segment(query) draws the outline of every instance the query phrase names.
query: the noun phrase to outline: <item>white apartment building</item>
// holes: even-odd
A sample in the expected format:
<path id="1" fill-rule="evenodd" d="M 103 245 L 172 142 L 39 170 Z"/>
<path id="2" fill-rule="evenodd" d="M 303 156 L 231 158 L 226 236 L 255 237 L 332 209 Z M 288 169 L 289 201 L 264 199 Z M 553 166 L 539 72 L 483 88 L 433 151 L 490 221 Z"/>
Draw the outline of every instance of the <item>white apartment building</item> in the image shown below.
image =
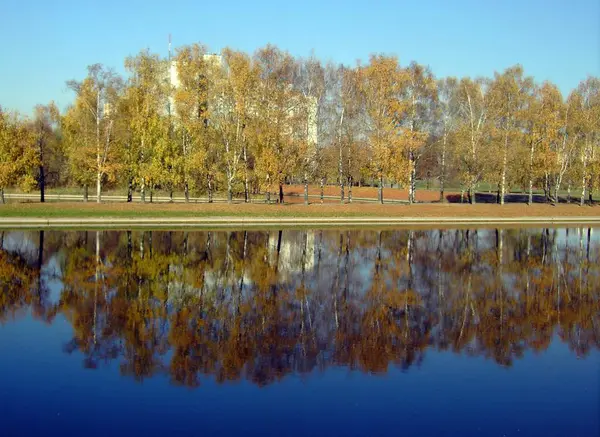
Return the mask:
<path id="1" fill-rule="evenodd" d="M 318 142 L 318 125 L 317 121 L 318 113 L 318 102 L 316 98 L 310 97 L 310 103 L 307 123 L 308 123 L 307 129 L 308 141 L 315 146 Z M 171 60 L 169 67 L 169 80 L 172 87 L 176 90 L 181 84 L 178 75 L 177 64 L 176 60 Z M 223 67 L 223 57 L 219 54 L 204 54 L 204 60 L 216 67 Z M 174 108 L 174 100 L 173 96 L 169 96 L 169 104 L 171 108 Z M 293 109 L 290 109 L 290 115 L 293 115 Z"/>

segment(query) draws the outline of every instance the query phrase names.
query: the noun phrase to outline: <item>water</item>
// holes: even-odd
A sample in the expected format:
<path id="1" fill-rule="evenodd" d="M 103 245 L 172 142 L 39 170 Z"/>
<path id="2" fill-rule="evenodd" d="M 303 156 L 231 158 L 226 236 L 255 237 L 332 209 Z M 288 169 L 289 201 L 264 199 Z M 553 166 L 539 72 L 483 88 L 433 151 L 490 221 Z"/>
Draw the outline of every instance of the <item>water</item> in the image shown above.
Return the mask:
<path id="1" fill-rule="evenodd" d="M 4 436 L 37 435 L 261 435 L 286 436 L 307 435 L 375 436 L 382 435 L 459 436 L 599 436 L 600 300 L 600 230 L 579 229 L 316 231 L 162 232 L 0 232 L 0 434 Z"/>

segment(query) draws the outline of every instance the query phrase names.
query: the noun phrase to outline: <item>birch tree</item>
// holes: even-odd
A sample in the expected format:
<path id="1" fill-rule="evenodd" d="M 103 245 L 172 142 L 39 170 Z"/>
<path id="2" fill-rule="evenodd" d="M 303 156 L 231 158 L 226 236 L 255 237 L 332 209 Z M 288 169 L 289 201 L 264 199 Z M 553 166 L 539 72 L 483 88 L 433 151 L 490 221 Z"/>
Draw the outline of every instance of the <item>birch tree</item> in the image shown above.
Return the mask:
<path id="1" fill-rule="evenodd" d="M 451 156 L 450 150 L 453 136 L 457 125 L 458 110 L 457 99 L 457 95 L 459 83 L 456 78 L 449 77 L 438 81 L 437 85 L 438 93 L 438 99 L 436 107 L 436 111 L 439 129 L 438 139 L 439 151 L 438 156 L 440 192 L 440 201 L 445 202 L 445 188 L 448 172 L 449 157 Z"/>
<path id="2" fill-rule="evenodd" d="M 72 170 L 84 184 L 87 198 L 87 184 L 90 178 L 86 174 L 85 168 L 93 169 L 96 192 L 96 201 L 101 203 L 102 183 L 105 177 L 114 177 L 116 170 L 114 143 L 114 121 L 119 98 L 123 85 L 122 79 L 112 70 L 106 68 L 100 64 L 95 64 L 88 67 L 88 76 L 81 82 L 73 80 L 67 82 L 67 86 L 76 93 L 76 98 L 65 119 L 68 127 L 65 131 L 68 135 L 66 139 L 69 145 L 69 153 L 74 159 L 70 160 L 78 166 Z"/>
<path id="3" fill-rule="evenodd" d="M 402 92 L 407 80 L 406 73 L 400 68 L 397 58 L 378 55 L 371 57 L 369 65 L 360 69 L 361 92 L 363 96 L 367 115 L 368 142 L 372 153 L 371 172 L 378 181 L 378 201 L 383 204 L 383 190 L 384 178 L 388 178 L 406 182 L 407 171 L 410 167 L 406 152 L 406 137 L 403 138 L 404 129 L 397 123 L 398 115 L 407 112 L 406 101 L 402 99 Z"/>
<path id="4" fill-rule="evenodd" d="M 484 148 L 488 133 L 488 121 L 491 98 L 487 91 L 487 82 L 483 79 L 462 78 L 458 86 L 457 98 L 459 121 L 457 132 L 457 144 L 456 153 L 459 158 L 459 170 L 462 183 L 467 187 L 470 203 L 476 203 L 475 189 L 477 185 L 483 178 L 485 169 Z"/>
<path id="5" fill-rule="evenodd" d="M 199 187 L 205 179 L 208 184 L 209 164 L 210 137 L 209 126 L 209 110 L 208 106 L 209 98 L 210 66 L 206 48 L 198 43 L 180 48 L 174 65 L 170 66 L 172 72 L 175 67 L 177 80 L 171 80 L 175 83 L 174 102 L 180 145 L 181 157 L 183 161 L 181 167 L 185 200 L 189 203 L 189 196 L 190 186 Z"/>
<path id="6" fill-rule="evenodd" d="M 597 168 L 598 150 L 600 139 L 600 80 L 597 78 L 589 77 L 579 85 L 574 95 L 579 109 L 578 114 L 578 134 L 580 138 L 579 153 L 581 168 L 581 188 L 580 205 L 585 205 L 586 190 L 589 190 L 589 202 L 593 202 L 592 191 L 594 177 L 598 177 L 592 172 Z"/>
<path id="7" fill-rule="evenodd" d="M 579 142 L 578 122 L 580 109 L 580 101 L 579 96 L 575 93 L 571 93 L 566 103 L 562 107 L 560 118 L 559 138 L 554 143 L 554 147 L 551 148 L 548 163 L 549 174 L 546 174 L 545 189 L 549 196 L 552 188 L 554 192 L 553 201 L 558 202 L 558 194 L 564 179 L 569 171 L 573 175 L 573 167 L 577 146 Z M 552 146 L 552 142 L 547 145 Z"/>
<path id="8" fill-rule="evenodd" d="M 249 202 L 249 157 L 247 129 L 256 110 L 255 95 L 258 84 L 258 73 L 250 57 L 241 52 L 225 49 L 223 53 L 224 66 L 215 66 L 215 72 L 214 76 L 215 86 L 214 94 L 211 99 L 213 108 L 211 112 L 211 125 L 214 130 L 222 151 L 221 156 L 224 167 L 227 187 L 227 201 L 232 203 L 233 191 L 233 185 L 239 176 L 241 163 L 243 163 L 245 202 Z"/>
<path id="9" fill-rule="evenodd" d="M 499 192 L 499 203 L 504 205 L 507 185 L 507 179 L 509 167 L 509 151 L 511 147 L 516 148 L 521 132 L 521 122 L 528 99 L 533 87 L 533 82 L 531 78 L 525 77 L 521 66 L 517 65 L 506 70 L 501 74 L 496 73 L 495 78 L 491 85 L 490 90 L 491 99 L 493 103 L 490 107 L 498 138 L 492 138 L 495 144 L 499 144 L 499 151 L 497 155 L 501 161 L 498 167 L 500 171 Z"/>
<path id="10" fill-rule="evenodd" d="M 69 161 L 69 174 L 71 182 L 83 187 L 84 191 L 84 201 L 87 202 L 89 195 L 89 187 L 93 185 L 96 179 L 95 171 L 96 167 L 95 120 L 86 107 L 81 107 L 76 99 L 73 105 L 68 108 L 62 119 L 63 142 Z"/>
<path id="11" fill-rule="evenodd" d="M 325 71 L 320 62 L 313 56 L 307 59 L 300 59 L 297 63 L 295 78 L 295 87 L 301 95 L 301 103 L 298 109 L 300 128 L 298 135 L 299 145 L 300 170 L 302 174 L 302 179 L 304 187 L 304 203 L 308 205 L 308 188 L 309 180 L 315 173 L 317 169 L 317 150 L 319 138 L 319 121 L 323 104 L 325 89 Z"/>
<path id="12" fill-rule="evenodd" d="M 259 74 L 259 92 L 257 104 L 255 131 L 255 141 L 257 141 L 256 169 L 263 186 L 267 189 L 267 198 L 273 185 L 278 185 L 278 201 L 283 204 L 283 185 L 287 177 L 293 173 L 297 163 L 298 148 L 297 143 L 294 139 L 294 129 L 301 118 L 299 110 L 302 101 L 294 90 L 292 84 L 294 65 L 293 58 L 288 54 L 270 45 L 257 51 L 254 58 Z"/>
<path id="13" fill-rule="evenodd" d="M 165 115 L 168 102 L 168 80 L 165 63 L 157 56 L 147 51 L 142 51 L 137 56 L 126 58 L 125 65 L 131 76 L 128 86 L 128 97 L 131 103 L 131 115 L 130 119 L 132 140 L 135 156 L 134 168 L 135 182 L 140 188 L 141 200 L 145 202 L 147 189 L 150 188 L 151 194 L 153 189 L 162 177 L 162 170 L 153 155 L 168 132 L 168 126 L 165 122 Z"/>
<path id="14" fill-rule="evenodd" d="M 437 96 L 437 87 L 432 73 L 428 68 L 413 62 L 405 69 L 407 78 L 406 90 L 407 108 L 406 113 L 398 122 L 407 127 L 403 135 L 407 138 L 407 150 L 409 165 L 408 186 L 409 190 L 408 199 L 411 204 L 415 202 L 417 166 L 430 134 L 433 123 L 433 113 Z"/>
<path id="15" fill-rule="evenodd" d="M 341 203 L 344 199 L 344 180 L 348 188 L 347 201 L 352 203 L 352 188 L 356 173 L 356 167 L 364 164 L 362 153 L 365 144 L 364 129 L 364 123 L 366 116 L 364 108 L 364 98 L 360 90 L 360 73 L 358 68 L 340 68 L 340 88 L 339 103 L 340 107 L 339 118 L 339 125 L 336 132 L 338 152 L 338 170 L 340 185 Z"/>
<path id="16" fill-rule="evenodd" d="M 561 139 L 560 132 L 562 120 L 563 103 L 561 94 L 557 87 L 546 81 L 542 86 L 537 88 L 529 103 L 524 117 L 525 123 L 525 144 L 528 149 L 528 205 L 533 204 L 533 190 L 534 182 L 542 181 L 545 175 L 551 167 L 549 157 L 552 150 L 556 150 L 557 144 Z"/>

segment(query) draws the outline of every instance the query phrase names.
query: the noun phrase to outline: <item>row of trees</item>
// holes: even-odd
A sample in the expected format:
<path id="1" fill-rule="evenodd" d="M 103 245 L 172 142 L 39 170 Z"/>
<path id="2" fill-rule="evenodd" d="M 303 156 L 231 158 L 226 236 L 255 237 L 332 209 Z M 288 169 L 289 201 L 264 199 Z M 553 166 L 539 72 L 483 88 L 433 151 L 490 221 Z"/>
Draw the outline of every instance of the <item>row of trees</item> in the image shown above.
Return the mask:
<path id="1" fill-rule="evenodd" d="M 74 327 L 64 349 L 82 355 L 85 365 L 92 368 L 116 359 L 122 372 L 140 379 L 167 373 L 176 384 L 199 385 L 202 375 L 210 375 L 221 381 L 246 378 L 262 386 L 293 372 L 307 372 L 332 365 L 372 372 L 386 372 L 392 363 L 405 369 L 427 358 L 427 351 L 446 350 L 489 358 L 501 365 L 509 365 L 528 351 L 542 351 L 558 339 L 568 343 L 573 353 L 583 357 L 600 346 L 599 248 L 589 229 L 572 229 L 565 235 L 555 229 L 524 230 L 388 231 L 380 232 L 333 231 L 237 232 L 80 232 L 0 233 L 0 323 L 10 323 L 13 317 L 30 313 L 50 324 L 59 313 Z M 63 284 L 59 294 L 50 293 L 49 282 Z"/>
<path id="2" fill-rule="evenodd" d="M 143 201 L 156 190 L 183 191 L 187 201 L 191 192 L 207 193 L 211 202 L 216 191 L 227 193 L 228 200 L 241 193 L 247 203 L 252 196 L 278 188 L 279 200 L 283 202 L 283 183 L 303 182 L 308 203 L 308 183 L 339 183 L 341 200 L 352 200 L 351 186 L 373 183 L 379 187 L 379 202 L 383 202 L 383 187 L 394 183 L 408 188 L 409 201 L 414 203 L 417 179 L 437 179 L 443 201 L 448 183 L 458 184 L 474 203 L 477 185 L 485 181 L 497 188 L 498 203 L 503 203 L 510 187 L 522 187 L 531 203 L 535 189 L 543 189 L 546 199 L 557 201 L 560 189 L 577 190 L 582 205 L 600 185 L 600 79 L 590 76 L 565 98 L 552 82 L 537 83 L 517 65 L 489 78 L 436 78 L 427 67 L 414 63 L 403 67 L 395 56 L 372 55 L 368 64 L 351 67 L 322 63 L 314 57 L 299 60 L 273 46 L 266 46 L 252 55 L 226 48 L 221 55 L 209 54 L 204 46 L 197 44 L 180 48 L 173 58 L 164 59 L 147 51 L 126 59 L 127 79 L 100 65 L 90 66 L 85 80 L 66 82 L 76 98 L 62 115 L 53 104 L 37 107 L 31 120 L 0 111 L 0 189 L 18 184 L 31 188 L 36 182 L 43 195 L 46 182 L 74 184 L 85 188 L 96 186 L 96 199 L 100 202 L 103 186 L 127 185 L 129 202 L 137 189 Z"/>

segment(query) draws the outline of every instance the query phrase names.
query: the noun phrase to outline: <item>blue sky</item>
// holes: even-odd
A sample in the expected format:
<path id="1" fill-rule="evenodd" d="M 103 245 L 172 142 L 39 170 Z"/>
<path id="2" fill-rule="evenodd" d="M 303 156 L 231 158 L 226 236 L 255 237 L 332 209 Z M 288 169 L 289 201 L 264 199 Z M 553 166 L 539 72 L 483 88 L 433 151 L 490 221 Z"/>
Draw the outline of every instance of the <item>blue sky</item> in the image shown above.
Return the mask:
<path id="1" fill-rule="evenodd" d="M 168 0 L 160 2 L 152 0 L 0 0 L 0 103 L 3 107 L 29 113 L 35 104 L 55 100 L 63 109 L 73 97 L 65 88 L 65 80 L 85 77 L 87 65 L 99 62 L 122 71 L 124 58 L 146 48 L 166 55 L 168 34 L 172 33 L 174 46 L 200 41 L 215 51 L 227 46 L 251 52 L 268 43 L 273 43 L 297 56 L 308 56 L 313 49 L 319 59 L 352 64 L 358 59 L 366 61 L 371 53 L 397 54 L 404 65 L 413 60 L 430 66 L 437 76 L 490 75 L 516 63 L 521 63 L 527 72 L 539 81 L 552 80 L 566 94 L 588 75 L 600 75 L 600 0 L 531 0 L 363 1 L 240 1 Z"/>

